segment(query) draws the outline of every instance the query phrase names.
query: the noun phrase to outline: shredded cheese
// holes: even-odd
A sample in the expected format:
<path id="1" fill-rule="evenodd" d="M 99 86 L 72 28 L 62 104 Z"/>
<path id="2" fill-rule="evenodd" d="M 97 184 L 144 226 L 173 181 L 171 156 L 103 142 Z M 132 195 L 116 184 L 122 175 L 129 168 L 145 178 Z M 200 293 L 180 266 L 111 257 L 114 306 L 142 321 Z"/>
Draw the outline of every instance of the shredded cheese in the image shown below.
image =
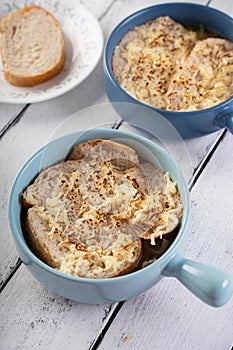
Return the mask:
<path id="1" fill-rule="evenodd" d="M 123 38 L 121 43 L 117 46 L 113 60 L 113 70 L 123 59 L 124 65 L 118 75 L 117 79 L 122 88 L 126 90 L 131 96 L 140 101 L 157 108 L 175 111 L 191 111 L 203 109 L 211 107 L 229 98 L 233 93 L 233 44 L 225 39 L 213 38 L 198 40 L 198 34 L 185 28 L 168 17 L 160 17 L 134 28 L 125 35 L 129 37 L 132 36 L 132 40 L 127 41 Z M 120 60 L 117 59 L 120 51 Z M 119 72 L 119 67 L 115 70 Z"/>

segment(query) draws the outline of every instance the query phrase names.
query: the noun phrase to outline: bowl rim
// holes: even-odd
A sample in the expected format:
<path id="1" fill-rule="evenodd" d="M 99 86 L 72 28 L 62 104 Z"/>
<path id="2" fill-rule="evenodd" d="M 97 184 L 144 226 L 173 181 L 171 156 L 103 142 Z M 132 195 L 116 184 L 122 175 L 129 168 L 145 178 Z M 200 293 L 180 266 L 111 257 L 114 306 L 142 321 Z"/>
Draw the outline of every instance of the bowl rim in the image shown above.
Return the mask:
<path id="1" fill-rule="evenodd" d="M 49 266 L 35 255 L 28 246 L 24 238 L 21 223 L 20 224 L 21 231 L 19 233 L 17 228 L 18 218 L 14 212 L 14 202 L 18 199 L 20 194 L 16 188 L 23 173 L 29 168 L 31 163 L 41 156 L 46 147 L 61 141 L 65 138 L 80 134 L 80 132 L 86 132 L 87 130 L 73 132 L 59 137 L 43 146 L 32 155 L 28 159 L 22 166 L 16 175 L 11 186 L 8 203 L 8 219 L 10 224 L 11 232 L 17 244 L 23 252 L 30 260 L 30 264 L 34 263 L 44 270 L 52 274 L 61 278 L 84 283 L 107 284 L 111 281 L 116 281 L 134 278 L 135 276 L 139 276 L 148 270 L 152 270 L 157 267 L 162 266 L 161 262 L 165 262 L 168 263 L 177 252 L 177 248 L 181 243 L 185 235 L 188 225 L 190 214 L 190 198 L 187 183 L 181 171 L 177 165 L 173 157 L 165 150 L 160 146 L 143 136 L 127 131 L 115 129 L 96 129 L 97 133 L 102 131 L 114 133 L 119 136 L 123 135 L 131 137 L 133 139 L 143 143 L 146 147 L 151 146 L 157 150 L 162 156 L 166 158 L 175 165 L 177 173 L 184 189 L 184 201 L 188 204 L 183 207 L 184 212 L 182 219 L 181 226 L 177 235 L 170 247 L 163 253 L 161 257 L 156 260 L 152 263 L 136 271 L 130 272 L 127 274 L 110 278 L 89 278 L 70 275 L 59 271 Z M 51 165 L 55 163 L 54 161 Z"/>
<path id="2" fill-rule="evenodd" d="M 138 100 L 132 96 L 125 90 L 120 86 L 113 75 L 112 68 L 109 64 L 108 60 L 109 56 L 108 52 L 112 37 L 124 26 L 126 22 L 130 21 L 138 17 L 145 12 L 159 8 L 163 8 L 175 6 L 180 6 L 200 8 L 213 13 L 224 17 L 231 21 L 233 26 L 233 18 L 227 14 L 219 10 L 209 6 L 201 4 L 182 2 L 171 2 L 167 3 L 163 3 L 146 7 L 143 8 L 132 13 L 127 16 L 116 25 L 109 35 L 104 46 L 103 62 L 104 66 L 105 73 L 107 74 L 114 86 L 118 89 L 135 103 L 148 107 L 155 111 L 159 113 L 166 113 L 167 116 L 173 116 L 178 113 L 181 116 L 188 115 L 192 116 L 198 113 L 198 115 L 210 112 L 214 110 L 216 111 L 221 110 L 226 106 L 231 102 L 233 102 L 233 95 L 227 99 L 211 107 L 199 110 L 193 111 L 172 111 L 155 107 Z M 112 63 L 112 55 L 110 58 Z M 120 102 L 119 100 L 114 102 Z M 123 38 L 121 37 L 119 41 Z"/>

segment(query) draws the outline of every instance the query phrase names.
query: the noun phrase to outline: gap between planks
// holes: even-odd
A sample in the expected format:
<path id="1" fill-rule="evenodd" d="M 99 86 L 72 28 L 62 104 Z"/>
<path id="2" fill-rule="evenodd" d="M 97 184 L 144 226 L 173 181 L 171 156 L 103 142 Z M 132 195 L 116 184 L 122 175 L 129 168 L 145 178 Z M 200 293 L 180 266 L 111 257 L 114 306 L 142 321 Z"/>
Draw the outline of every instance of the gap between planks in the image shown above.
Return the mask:
<path id="1" fill-rule="evenodd" d="M 26 111 L 30 105 L 31 104 L 26 104 L 19 113 L 12 117 L 9 121 L 0 131 L 0 139 L 4 136 L 7 131 L 19 121 Z"/>
<path id="2" fill-rule="evenodd" d="M 99 18 L 98 20 L 101 21 L 108 13 L 112 7 L 112 6 L 117 2 L 113 0 L 109 5 L 104 12 Z"/>
<path id="3" fill-rule="evenodd" d="M 227 134 L 227 130 L 225 128 L 224 130 L 220 132 L 220 133 L 205 156 L 198 165 L 195 169 L 193 173 L 192 177 L 188 183 L 189 191 L 191 191 L 198 179 L 202 173 L 207 164 L 210 160 L 214 154 L 219 145 L 223 140 L 226 134 Z"/>

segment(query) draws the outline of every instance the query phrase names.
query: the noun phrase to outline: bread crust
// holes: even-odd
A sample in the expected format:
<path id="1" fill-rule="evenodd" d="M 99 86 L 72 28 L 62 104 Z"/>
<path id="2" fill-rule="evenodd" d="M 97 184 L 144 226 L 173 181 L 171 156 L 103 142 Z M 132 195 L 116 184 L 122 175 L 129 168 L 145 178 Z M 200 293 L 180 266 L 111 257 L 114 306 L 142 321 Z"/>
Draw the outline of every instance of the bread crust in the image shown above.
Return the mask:
<path id="1" fill-rule="evenodd" d="M 49 16 L 60 33 L 60 37 L 59 38 L 61 46 L 60 54 L 56 62 L 47 70 L 41 73 L 27 76 L 28 75 L 20 75 L 12 73 L 7 67 L 7 56 L 3 49 L 3 45 L 0 46 L 2 59 L 4 78 L 11 84 L 16 86 L 27 87 L 31 87 L 40 84 L 49 80 L 60 73 L 64 66 L 65 61 L 66 57 L 65 43 L 60 24 L 52 14 L 43 8 L 36 5 L 31 6 L 17 10 L 7 15 L 1 20 L 0 25 L 1 38 L 2 44 L 6 38 L 6 33 L 8 26 L 12 19 L 18 16 L 23 16 L 25 13 L 36 10 L 41 11 L 47 16 Z"/>
<path id="2" fill-rule="evenodd" d="M 84 158 L 88 159 L 94 159 L 101 156 L 104 161 L 110 161 L 117 167 L 122 170 L 126 169 L 139 164 L 138 156 L 134 150 L 130 147 L 124 144 L 109 140 L 96 139 L 85 142 L 77 144 L 74 146 L 69 156 L 69 160 L 76 160 Z"/>
<path id="3" fill-rule="evenodd" d="M 25 224 L 27 235 L 26 239 L 27 239 L 29 245 L 40 259 L 45 262 L 50 266 L 54 268 L 59 268 L 60 264 L 61 253 L 57 247 L 52 241 L 50 242 L 47 241 L 46 236 L 47 232 L 46 232 L 44 223 L 40 222 L 36 212 L 36 208 L 32 206 L 28 211 Z"/>

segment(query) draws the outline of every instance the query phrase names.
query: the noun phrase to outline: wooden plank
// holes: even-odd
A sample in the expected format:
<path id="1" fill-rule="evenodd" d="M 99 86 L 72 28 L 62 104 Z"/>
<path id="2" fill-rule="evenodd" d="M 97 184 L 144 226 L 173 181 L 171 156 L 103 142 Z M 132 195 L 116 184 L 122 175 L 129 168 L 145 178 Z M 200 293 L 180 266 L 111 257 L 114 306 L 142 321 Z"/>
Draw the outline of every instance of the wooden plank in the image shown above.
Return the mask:
<path id="1" fill-rule="evenodd" d="M 164 3 L 164 0 L 158 0 L 154 1 L 150 0 L 143 0 L 131 1 L 117 0 L 113 5 L 108 12 L 107 16 L 104 17 L 101 22 L 102 27 L 105 33 L 110 33 L 113 27 L 115 27 L 122 19 L 126 17 L 132 13 L 137 11 L 143 8 L 158 4 Z M 179 2 L 188 2 L 197 3 L 205 5 L 207 2 L 207 0 L 198 0 L 188 1 L 182 0 Z"/>
<path id="2" fill-rule="evenodd" d="M 233 342 L 232 326 L 233 322 L 233 298 L 223 307 L 216 309 L 207 306 L 201 302 L 175 280 L 166 278 L 146 293 L 125 303 L 106 335 L 99 349 L 106 349 L 110 348 L 117 349 L 139 349 L 143 347 L 148 350 L 172 349 L 190 349 L 195 350 L 200 349 L 211 350 L 230 349 Z M 232 154 L 233 140 L 232 135 L 228 134 L 215 153 L 194 187 L 191 194 L 192 206 L 190 229 L 184 254 L 191 259 L 214 265 L 233 275 L 233 245 L 232 234 L 233 220 L 232 213 L 233 201 L 232 197 L 233 179 L 232 163 L 233 159 Z"/>
<path id="3" fill-rule="evenodd" d="M 220 131 L 212 134 L 197 138 L 193 139 L 189 139 L 183 140 L 178 133 L 174 139 L 162 138 L 156 130 L 153 131 L 152 126 L 149 131 L 144 128 L 140 130 L 133 125 L 126 122 L 121 124 L 121 129 L 137 133 L 148 138 L 159 145 L 167 151 L 175 160 L 177 164 L 181 170 L 187 182 L 190 182 L 199 166 L 210 150 L 213 146 L 216 141 L 221 135 L 223 131 Z"/>
<path id="4" fill-rule="evenodd" d="M 210 4 L 208 5 L 211 7 L 217 8 L 217 9 L 226 13 L 232 16 L 233 14 L 233 2 L 230 0 L 223 0 L 225 1 L 217 0 L 211 0 Z"/>
<path id="5" fill-rule="evenodd" d="M 1 103 L 0 104 L 0 134 L 2 130 L 2 129 L 10 122 L 12 118 L 16 117 L 24 107 L 24 105 L 12 105 Z"/>
<path id="6" fill-rule="evenodd" d="M 106 0 L 102 1 L 96 0 L 82 0 L 84 1 L 79 1 L 88 8 L 90 12 L 92 12 L 94 16 L 100 20 L 101 20 L 103 16 L 108 13 L 108 11 L 112 6 L 114 4 L 115 0 Z M 75 2 L 76 2 L 76 0 L 72 0 Z"/>
<path id="7" fill-rule="evenodd" d="M 90 305 L 78 303 L 58 296 L 47 290 L 34 279 L 29 273 L 24 265 L 22 265 L 2 293 L 0 300 L 1 318 L 0 323 L 1 345 L 1 350 L 12 350 L 21 349 L 25 350 L 38 349 L 54 349 L 58 350 L 67 349 L 71 350 L 82 349 L 88 349 L 99 332 L 101 328 L 105 325 L 114 309 L 114 305 Z"/>

